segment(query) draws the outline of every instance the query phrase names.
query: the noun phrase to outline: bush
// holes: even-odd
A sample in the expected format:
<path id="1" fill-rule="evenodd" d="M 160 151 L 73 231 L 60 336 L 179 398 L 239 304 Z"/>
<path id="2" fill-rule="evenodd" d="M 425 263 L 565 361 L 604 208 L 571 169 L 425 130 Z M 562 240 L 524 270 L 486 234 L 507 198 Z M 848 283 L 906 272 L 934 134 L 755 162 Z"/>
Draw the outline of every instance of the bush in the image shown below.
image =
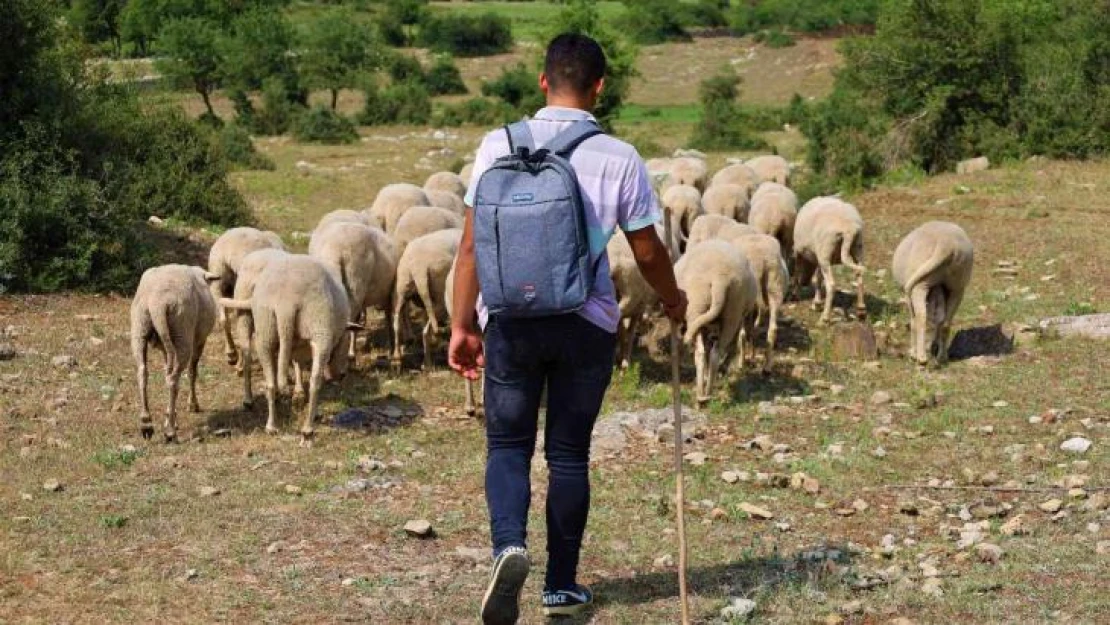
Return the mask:
<path id="1" fill-rule="evenodd" d="M 435 61 L 427 71 L 423 81 L 431 96 L 444 95 L 461 95 L 469 92 L 463 80 L 460 72 L 449 56 L 442 55 L 437 57 Z"/>
<path id="2" fill-rule="evenodd" d="M 331 144 L 345 144 L 352 143 L 358 140 L 357 129 L 351 120 L 337 113 L 329 107 L 318 105 L 301 113 L 294 121 L 293 134 L 298 141 Z"/>
<path id="3" fill-rule="evenodd" d="M 875 24 L 883 0 L 762 0 L 758 2 L 735 2 L 730 18 L 731 28 L 739 34 L 746 34 L 765 29 L 779 29 L 784 28 L 804 32 L 817 32 L 844 26 L 867 26 Z"/>
<path id="4" fill-rule="evenodd" d="M 796 45 L 795 38 L 786 33 L 776 28 L 774 29 L 759 31 L 753 38 L 757 43 L 762 43 L 771 48 L 782 48 Z"/>
<path id="5" fill-rule="evenodd" d="M 478 97 L 453 105 L 446 105 L 437 112 L 433 123 L 438 126 L 449 126 L 474 125 L 487 127 L 505 124 L 520 118 L 520 114 L 511 106 L 504 102 L 500 102 L 486 98 Z"/>
<path id="6" fill-rule="evenodd" d="M 708 150 L 761 149 L 768 147 L 765 141 L 751 134 L 741 110 L 736 101 L 739 94 L 738 86 L 741 81 L 733 72 L 727 71 L 702 81 L 699 87 L 699 98 L 702 108 L 702 115 L 689 142 L 694 147 Z"/>
<path id="7" fill-rule="evenodd" d="M 238 124 L 229 124 L 213 135 L 213 140 L 228 162 L 246 169 L 267 170 L 275 170 L 275 165 L 271 159 L 258 152 L 247 129 Z"/>
<path id="8" fill-rule="evenodd" d="M 423 85 L 413 82 L 405 82 L 392 85 L 385 89 L 380 89 L 370 80 L 363 88 L 365 100 L 364 108 L 357 118 L 358 123 L 366 125 L 406 124 L 419 125 L 426 124 L 431 120 L 432 108 L 430 97 Z"/>
<path id="9" fill-rule="evenodd" d="M 633 41 L 643 44 L 655 44 L 673 41 L 688 41 L 692 40 L 680 20 L 680 12 L 674 9 L 675 3 L 665 0 L 632 0 L 626 2 L 627 10 L 620 22 L 623 30 L 628 33 Z"/>
<path id="10" fill-rule="evenodd" d="M 481 88 L 482 96 L 497 97 L 518 111 L 533 112 L 543 106 L 544 98 L 538 84 L 538 74 L 530 69 L 522 62 L 517 65 L 504 69 L 499 77 L 491 81 L 484 82 Z"/>
<path id="11" fill-rule="evenodd" d="M 388 56 L 385 64 L 386 70 L 393 82 L 401 82 L 410 81 L 423 82 L 425 78 L 425 73 L 423 67 L 417 58 L 400 52 L 395 52 Z"/>
<path id="12" fill-rule="evenodd" d="M 510 22 L 508 18 L 492 13 L 475 15 L 444 13 L 427 17 L 422 24 L 420 31 L 419 42 L 434 51 L 467 57 L 491 55 L 510 51 L 513 43 Z"/>
<path id="13" fill-rule="evenodd" d="M 680 23 L 688 27 L 717 28 L 727 26 L 728 21 L 721 7 L 721 3 L 717 0 L 700 0 L 693 3 L 679 3 L 671 5 L 671 10 L 677 10 Z"/>

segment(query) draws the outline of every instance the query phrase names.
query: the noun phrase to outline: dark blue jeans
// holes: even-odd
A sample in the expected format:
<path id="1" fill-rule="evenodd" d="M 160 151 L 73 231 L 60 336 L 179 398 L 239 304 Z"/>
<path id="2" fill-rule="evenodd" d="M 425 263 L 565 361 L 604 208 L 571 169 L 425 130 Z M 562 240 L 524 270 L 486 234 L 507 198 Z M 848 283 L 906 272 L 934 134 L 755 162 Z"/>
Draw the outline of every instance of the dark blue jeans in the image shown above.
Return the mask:
<path id="1" fill-rule="evenodd" d="M 485 330 L 485 408 L 487 441 L 486 494 L 495 554 L 510 546 L 526 546 L 526 525 L 531 496 L 530 467 L 536 441 L 538 416 L 542 391 L 547 385 L 547 404 L 544 451 L 549 471 L 546 516 L 548 535 L 548 563 L 545 586 L 549 590 L 573 589 L 590 499 L 588 468 L 591 434 L 611 377 L 616 337 L 578 316 L 572 314 L 544 318 L 526 319 L 491 318 Z"/>

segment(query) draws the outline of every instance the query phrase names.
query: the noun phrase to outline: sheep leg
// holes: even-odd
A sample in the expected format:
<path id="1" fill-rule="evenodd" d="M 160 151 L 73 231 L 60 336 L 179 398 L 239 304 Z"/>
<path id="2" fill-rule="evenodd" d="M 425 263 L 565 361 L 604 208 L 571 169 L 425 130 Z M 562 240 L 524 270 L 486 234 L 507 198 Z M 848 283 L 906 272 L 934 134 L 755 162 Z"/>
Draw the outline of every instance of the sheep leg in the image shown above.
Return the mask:
<path id="1" fill-rule="evenodd" d="M 149 411 L 149 407 L 147 387 L 148 376 L 147 365 L 147 340 L 141 336 L 132 336 L 132 351 L 137 367 L 137 379 L 141 409 L 140 418 L 140 429 L 143 439 L 150 439 L 153 435 L 154 429 Z"/>
<path id="2" fill-rule="evenodd" d="M 695 388 L 696 396 L 696 400 L 699 406 L 704 405 L 708 400 L 708 395 L 705 391 L 706 365 L 708 358 L 705 345 L 703 332 L 699 331 L 695 338 L 695 343 L 694 356 L 696 375 L 696 383 Z"/>
<path id="3" fill-rule="evenodd" d="M 864 283 L 864 269 L 862 266 L 855 271 L 856 301 L 856 314 L 859 319 L 866 319 L 867 311 L 865 300 Z"/>
<path id="4" fill-rule="evenodd" d="M 642 316 L 641 314 L 634 314 L 628 318 L 627 326 L 622 325 L 620 329 L 622 331 L 621 354 L 621 369 L 627 369 L 631 363 L 631 355 L 636 339 L 638 327 Z"/>
<path id="5" fill-rule="evenodd" d="M 279 431 L 276 425 L 277 399 L 277 388 L 276 355 L 274 351 L 274 345 L 266 341 L 257 341 L 256 348 L 265 382 L 268 414 L 265 430 L 268 434 L 275 434 Z"/>
<path id="6" fill-rule="evenodd" d="M 929 356 L 925 342 L 926 327 L 928 314 L 927 304 L 928 286 L 919 282 L 912 290 L 910 295 L 912 315 L 911 320 L 912 345 L 911 356 L 920 365 L 927 364 Z"/>
<path id="7" fill-rule="evenodd" d="M 422 333 L 422 343 L 424 352 L 423 357 L 423 369 L 426 371 L 432 371 L 434 366 L 432 355 L 432 347 L 435 342 L 434 323 L 431 317 L 435 312 L 429 313 L 429 320 L 424 326 Z"/>
<path id="8" fill-rule="evenodd" d="M 203 348 L 203 343 L 195 348 L 190 364 L 189 369 L 190 399 L 190 410 L 193 414 L 201 412 L 201 408 L 197 397 L 196 390 L 197 373 L 199 362 Z"/>
<path id="9" fill-rule="evenodd" d="M 937 341 L 939 346 L 938 353 L 938 364 L 946 364 L 948 361 L 948 355 L 949 337 L 951 329 L 952 320 L 962 301 L 964 293 L 962 292 L 949 292 L 947 300 L 944 320 L 938 329 Z"/>
<path id="10" fill-rule="evenodd" d="M 721 350 L 719 341 L 712 345 L 709 351 L 708 358 L 708 369 L 706 378 L 705 401 L 707 402 L 712 396 L 713 390 L 718 372 L 720 368 L 722 360 L 721 355 Z"/>
<path id="11" fill-rule="evenodd" d="M 778 310 L 779 304 L 776 298 L 768 298 L 768 323 L 766 339 L 767 343 L 763 370 L 766 374 L 772 372 L 774 349 L 777 337 L 777 332 Z"/>
<path id="12" fill-rule="evenodd" d="M 406 311 L 406 307 L 404 298 L 397 298 L 394 308 L 392 324 L 393 330 L 393 346 L 391 358 L 391 364 L 395 371 L 400 371 L 403 355 L 403 345 L 402 330 L 404 315 Z"/>
<path id="13" fill-rule="evenodd" d="M 318 407 L 319 391 L 323 381 L 324 351 L 320 346 L 314 343 L 311 348 L 313 357 L 309 381 L 308 402 L 304 423 L 301 429 L 302 438 L 301 446 L 310 446 L 312 437 L 315 433 L 313 425 Z"/>
<path id="14" fill-rule="evenodd" d="M 185 368 L 185 364 L 180 357 L 181 353 L 189 354 L 191 345 L 188 338 L 183 337 L 177 345 L 166 347 L 167 359 L 166 382 L 169 394 L 169 401 L 164 426 L 164 436 L 166 443 L 176 440 L 177 434 L 176 430 L 177 418 L 177 397 L 179 389 L 181 376 Z"/>
<path id="15" fill-rule="evenodd" d="M 245 328 L 240 327 L 240 340 L 242 347 L 240 351 L 242 356 L 243 372 L 243 395 L 242 406 L 249 410 L 253 406 L 251 348 L 251 339 Z"/>
<path id="16" fill-rule="evenodd" d="M 219 318 L 223 330 L 225 341 L 225 355 L 228 364 L 233 366 L 238 364 L 239 355 L 235 346 L 235 341 L 232 333 L 231 322 L 228 316 L 227 310 L 222 306 L 218 306 Z"/>

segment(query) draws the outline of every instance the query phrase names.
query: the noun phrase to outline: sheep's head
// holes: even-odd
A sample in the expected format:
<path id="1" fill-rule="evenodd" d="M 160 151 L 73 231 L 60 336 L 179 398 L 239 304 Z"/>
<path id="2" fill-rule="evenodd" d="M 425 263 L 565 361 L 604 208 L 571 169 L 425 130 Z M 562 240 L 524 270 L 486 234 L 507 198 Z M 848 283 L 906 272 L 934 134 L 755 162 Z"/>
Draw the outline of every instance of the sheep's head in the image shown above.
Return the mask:
<path id="1" fill-rule="evenodd" d="M 349 358 L 348 351 L 345 344 L 348 334 L 345 332 L 340 334 L 340 339 L 332 348 L 331 356 L 325 368 L 324 375 L 326 381 L 339 381 L 343 379 L 347 373 L 349 368 Z"/>

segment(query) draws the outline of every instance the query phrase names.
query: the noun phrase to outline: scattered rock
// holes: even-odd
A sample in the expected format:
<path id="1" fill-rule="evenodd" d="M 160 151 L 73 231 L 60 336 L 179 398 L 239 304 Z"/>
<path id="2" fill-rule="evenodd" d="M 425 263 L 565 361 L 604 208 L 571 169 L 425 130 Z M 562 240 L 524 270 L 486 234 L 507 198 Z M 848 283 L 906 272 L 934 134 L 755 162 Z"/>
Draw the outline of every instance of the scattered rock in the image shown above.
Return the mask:
<path id="1" fill-rule="evenodd" d="M 76 357 L 66 354 L 55 356 L 52 360 L 52 365 L 57 368 L 72 368 L 76 367 L 78 363 Z"/>
<path id="2" fill-rule="evenodd" d="M 1059 499 L 1054 498 L 1042 503 L 1038 507 L 1043 511 L 1049 513 L 1057 513 L 1063 506 L 1063 502 Z"/>
<path id="3" fill-rule="evenodd" d="M 727 483 L 734 484 L 741 481 L 741 472 L 733 471 L 729 470 L 721 473 L 721 479 Z"/>
<path id="4" fill-rule="evenodd" d="M 997 545 L 990 543 L 981 543 L 975 546 L 975 553 L 980 562 L 991 564 L 996 564 L 1001 561 L 1004 554 L 1003 549 Z"/>
<path id="5" fill-rule="evenodd" d="M 286 484 L 284 487 L 284 492 L 288 494 L 295 495 L 301 495 L 302 491 L 301 487 L 291 484 Z"/>
<path id="6" fill-rule="evenodd" d="M 670 568 L 674 566 L 674 558 L 669 554 L 665 554 L 656 558 L 653 562 L 653 567 L 662 569 L 665 568 Z"/>
<path id="7" fill-rule="evenodd" d="M 59 492 L 63 490 L 63 485 L 57 480 L 51 480 L 44 482 L 42 487 L 44 491 L 51 492 Z"/>
<path id="8" fill-rule="evenodd" d="M 340 582 L 343 587 L 351 587 L 358 583 L 358 578 L 349 577 L 345 578 Z"/>
<path id="9" fill-rule="evenodd" d="M 865 501 L 861 499 L 856 499 L 851 503 L 852 508 L 859 512 L 864 512 L 869 508 L 869 504 Z"/>
<path id="10" fill-rule="evenodd" d="M 1106 555 L 1110 554 L 1110 540 L 1106 540 L 1097 542 L 1095 552 L 1099 555 Z"/>
<path id="11" fill-rule="evenodd" d="M 872 394 L 869 401 L 873 405 L 878 406 L 890 403 L 893 399 L 891 393 L 880 390 Z"/>
<path id="12" fill-rule="evenodd" d="M 936 577 L 928 577 L 921 586 L 921 590 L 924 594 L 936 597 L 941 597 L 944 593 L 941 584 L 940 578 Z"/>
<path id="13" fill-rule="evenodd" d="M 992 403 L 992 407 L 995 408 L 1005 408 L 1009 406 L 1008 402 L 1007 402 L 1003 400 L 999 400 Z"/>
<path id="14" fill-rule="evenodd" d="M 419 538 L 429 538 L 434 536 L 434 531 L 430 522 L 420 519 L 422 520 L 411 520 L 405 523 L 403 529 L 408 535 Z"/>
<path id="15" fill-rule="evenodd" d="M 1092 445 L 1091 441 L 1083 437 L 1073 437 L 1065 441 L 1059 446 L 1062 451 L 1081 454 L 1086 453 Z"/>
<path id="16" fill-rule="evenodd" d="M 882 458 L 886 457 L 887 453 L 885 449 L 881 445 L 872 451 L 872 456 L 878 458 Z"/>
<path id="17" fill-rule="evenodd" d="M 1039 322 L 1039 328 L 1044 332 L 1066 337 L 1073 336 L 1094 339 L 1105 339 L 1110 338 L 1110 313 L 1048 318 Z"/>
<path id="18" fill-rule="evenodd" d="M 198 489 L 198 495 L 202 497 L 212 497 L 221 494 L 221 490 L 218 488 L 210 486 L 203 486 Z"/>
<path id="19" fill-rule="evenodd" d="M 704 465 L 707 459 L 707 455 L 703 452 L 690 452 L 685 455 L 684 458 L 687 462 L 694 466 L 699 466 Z"/>
<path id="20" fill-rule="evenodd" d="M 195 569 L 189 568 L 191 569 L 187 569 L 183 577 L 186 580 L 194 580 L 199 576 L 199 572 Z"/>
<path id="21" fill-rule="evenodd" d="M 10 360 L 16 357 L 18 354 L 17 350 L 11 344 L 7 343 L 0 343 L 0 361 Z"/>
<path id="22" fill-rule="evenodd" d="M 152 215 L 148 217 L 148 224 L 155 226 L 160 226 L 164 224 L 164 220 L 158 216 Z"/>
<path id="23" fill-rule="evenodd" d="M 839 607 L 839 611 L 843 614 L 848 615 L 853 615 L 863 613 L 863 604 L 861 600 L 856 600 L 844 604 Z"/>
<path id="24" fill-rule="evenodd" d="M 280 541 L 276 541 L 271 543 L 267 546 L 266 551 L 269 554 L 274 554 L 278 553 L 283 550 L 284 544 Z"/>
<path id="25" fill-rule="evenodd" d="M 769 520 L 773 518 L 774 514 L 765 508 L 744 502 L 739 505 L 740 510 L 748 514 L 751 518 L 761 520 Z"/>
<path id="26" fill-rule="evenodd" d="M 754 613 L 757 607 L 756 601 L 745 598 L 739 598 L 735 597 L 729 599 L 729 604 L 720 611 L 721 618 L 726 620 L 743 619 Z"/>

